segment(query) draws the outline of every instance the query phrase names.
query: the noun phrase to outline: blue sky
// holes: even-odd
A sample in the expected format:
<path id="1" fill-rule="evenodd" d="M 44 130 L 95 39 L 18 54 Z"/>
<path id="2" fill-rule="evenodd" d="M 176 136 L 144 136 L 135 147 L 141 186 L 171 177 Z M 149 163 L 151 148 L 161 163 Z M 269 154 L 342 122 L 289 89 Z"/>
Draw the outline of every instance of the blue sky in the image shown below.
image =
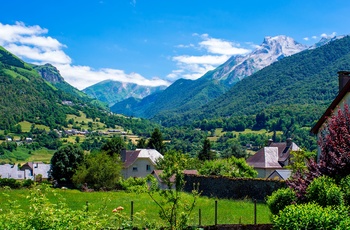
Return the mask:
<path id="1" fill-rule="evenodd" d="M 179 78 L 195 79 L 226 61 L 231 55 L 246 54 L 253 50 L 255 46 L 261 44 L 265 36 L 287 35 L 304 44 L 311 45 L 320 40 L 322 36 L 342 35 L 350 34 L 350 1 L 344 0 L 275 0 L 271 1 L 199 0 L 62 0 L 58 1 L 38 0 L 12 0 L 1 2 L 0 27 L 0 45 L 29 62 L 39 64 L 50 63 L 57 67 L 67 82 L 80 89 L 106 79 L 110 79 L 147 85 L 167 85 Z"/>

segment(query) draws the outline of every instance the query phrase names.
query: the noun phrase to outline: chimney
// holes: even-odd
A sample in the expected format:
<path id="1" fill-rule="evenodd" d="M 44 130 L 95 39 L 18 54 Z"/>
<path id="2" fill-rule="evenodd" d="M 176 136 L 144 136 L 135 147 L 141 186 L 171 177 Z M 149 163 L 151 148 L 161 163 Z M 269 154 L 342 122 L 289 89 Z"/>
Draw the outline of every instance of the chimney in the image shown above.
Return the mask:
<path id="1" fill-rule="evenodd" d="M 291 146 L 292 142 L 292 138 L 287 138 L 286 143 L 287 148 L 288 147 Z"/>
<path id="2" fill-rule="evenodd" d="M 340 92 L 350 79 L 350 72 L 348 71 L 340 71 L 338 72 L 339 84 L 339 92 Z"/>
<path id="3" fill-rule="evenodd" d="M 126 161 L 126 150 L 124 147 L 121 151 L 121 161 L 124 162 Z"/>
<path id="4" fill-rule="evenodd" d="M 273 143 L 273 139 L 269 139 L 268 142 L 268 146 L 269 146 Z"/>

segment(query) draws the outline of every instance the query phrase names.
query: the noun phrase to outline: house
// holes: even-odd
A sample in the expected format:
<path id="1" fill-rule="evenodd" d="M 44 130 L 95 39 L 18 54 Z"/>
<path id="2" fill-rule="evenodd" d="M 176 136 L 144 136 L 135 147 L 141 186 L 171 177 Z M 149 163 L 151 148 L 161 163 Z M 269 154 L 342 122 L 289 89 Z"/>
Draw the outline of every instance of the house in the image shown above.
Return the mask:
<path id="1" fill-rule="evenodd" d="M 267 178 L 267 179 L 280 180 L 286 180 L 291 177 L 292 170 L 286 169 L 276 169 L 278 170 L 274 170 Z"/>
<path id="2" fill-rule="evenodd" d="M 2 164 L 4 165 L 0 165 L 0 178 L 10 178 L 23 180 L 24 178 L 24 171 L 21 171 L 18 166 L 17 164 Z"/>
<path id="3" fill-rule="evenodd" d="M 275 143 L 270 139 L 267 146 L 262 148 L 252 156 L 247 159 L 247 163 L 255 169 L 258 173 L 258 178 L 267 178 L 273 171 L 281 169 L 289 164 L 290 158 L 290 152 L 300 150 L 300 148 L 293 142 L 291 138 L 287 138 L 286 142 Z"/>
<path id="4" fill-rule="evenodd" d="M 35 180 L 38 175 L 40 174 L 42 179 L 46 180 L 50 178 L 50 171 L 51 165 L 49 164 L 45 164 L 41 162 L 28 162 L 26 163 L 20 167 L 19 166 L 15 164 L 15 165 L 8 164 L 0 165 L 0 177 L 3 178 L 11 178 L 20 180 L 27 179 Z"/>
<path id="5" fill-rule="evenodd" d="M 51 166 L 50 164 L 45 164 L 41 162 L 28 162 L 21 166 L 21 171 L 24 171 L 24 175 L 25 179 L 30 179 L 35 180 L 38 175 L 40 174 L 42 179 L 46 180 L 50 178 L 50 174 Z"/>
<path id="6" fill-rule="evenodd" d="M 317 135 L 317 138 L 319 138 L 321 134 L 321 131 L 325 129 L 328 118 L 338 113 L 338 110 L 344 108 L 345 103 L 346 104 L 350 105 L 350 72 L 348 71 L 339 71 L 338 73 L 339 85 L 339 90 L 338 94 L 324 113 L 311 130 L 311 132 Z M 321 151 L 319 147 L 318 149 L 318 158 L 319 160 L 320 153 Z"/>
<path id="7" fill-rule="evenodd" d="M 159 158 L 163 158 L 163 154 L 162 156 L 157 150 L 153 149 L 145 149 L 127 150 L 123 149 L 121 152 L 121 157 L 123 164 L 122 174 L 125 179 L 131 177 L 145 177 L 150 174 L 154 170 L 155 170 L 156 163 Z"/>
<path id="8" fill-rule="evenodd" d="M 160 189 L 168 189 L 168 187 L 166 183 L 162 180 L 160 175 L 162 174 L 163 170 L 153 170 L 152 174 L 156 179 L 158 183 Z M 185 170 L 182 172 L 186 175 L 198 175 L 198 171 L 196 170 Z M 174 175 L 170 178 L 170 182 L 173 183 L 175 182 L 175 175 Z M 172 188 L 175 188 L 175 185 L 173 185 Z"/>

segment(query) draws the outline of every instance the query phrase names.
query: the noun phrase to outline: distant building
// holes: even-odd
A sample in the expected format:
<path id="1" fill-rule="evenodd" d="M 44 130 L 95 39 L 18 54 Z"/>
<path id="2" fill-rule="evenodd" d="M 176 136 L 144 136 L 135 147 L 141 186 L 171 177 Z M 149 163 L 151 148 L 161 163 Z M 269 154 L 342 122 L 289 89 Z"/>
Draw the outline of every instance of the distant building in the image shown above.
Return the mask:
<path id="1" fill-rule="evenodd" d="M 168 189 L 168 187 L 166 183 L 161 179 L 161 175 L 163 171 L 164 170 L 154 170 L 152 173 L 152 174 L 156 179 L 158 183 L 160 189 Z M 185 170 L 182 172 L 186 175 L 198 175 L 198 171 L 196 170 Z M 175 183 L 175 175 L 174 175 L 170 178 L 170 182 L 173 183 Z M 173 184 L 172 187 L 173 188 L 175 188 L 175 185 Z"/>
<path id="2" fill-rule="evenodd" d="M 45 164 L 41 162 L 28 162 L 26 163 L 20 167 L 18 167 L 18 164 L 8 164 L 0 165 L 0 177 L 3 178 L 11 178 L 20 180 L 27 179 L 35 180 L 36 176 L 40 174 L 42 179 L 46 180 L 50 178 L 50 173 L 51 165 L 49 164 Z"/>
<path id="3" fill-rule="evenodd" d="M 267 179 L 280 180 L 285 180 L 289 179 L 292 173 L 292 170 L 286 169 L 281 169 L 277 170 L 274 170 L 267 178 Z"/>
<path id="4" fill-rule="evenodd" d="M 290 151 L 297 151 L 301 149 L 293 142 L 291 138 L 288 138 L 286 142 L 275 143 L 271 140 L 269 140 L 268 146 L 262 148 L 252 156 L 247 159 L 247 163 L 255 169 L 258 173 L 258 178 L 267 178 L 273 171 L 281 169 L 289 164 L 290 158 Z"/>

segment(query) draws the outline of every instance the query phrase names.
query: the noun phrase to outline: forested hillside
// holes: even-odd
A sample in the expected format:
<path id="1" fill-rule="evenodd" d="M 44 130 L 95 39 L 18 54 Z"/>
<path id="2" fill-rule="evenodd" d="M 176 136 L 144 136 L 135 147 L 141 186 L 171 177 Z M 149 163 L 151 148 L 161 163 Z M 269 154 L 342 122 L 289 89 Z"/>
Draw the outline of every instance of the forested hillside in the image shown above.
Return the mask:
<path id="1" fill-rule="evenodd" d="M 222 118 L 223 119 L 231 119 L 237 116 L 255 116 L 262 113 L 266 114 L 266 125 L 270 119 L 283 118 L 282 114 L 289 114 L 301 125 L 312 125 L 337 94 L 338 90 L 338 83 L 337 72 L 341 70 L 346 70 L 350 69 L 350 37 L 348 36 L 342 39 L 337 40 L 316 49 L 304 51 L 275 63 L 250 76 L 233 86 L 227 93 L 204 106 L 198 109 L 194 109 L 182 114 L 176 114 L 164 113 L 154 118 L 154 120 L 163 121 L 165 125 L 183 124 L 197 120 Z"/>

